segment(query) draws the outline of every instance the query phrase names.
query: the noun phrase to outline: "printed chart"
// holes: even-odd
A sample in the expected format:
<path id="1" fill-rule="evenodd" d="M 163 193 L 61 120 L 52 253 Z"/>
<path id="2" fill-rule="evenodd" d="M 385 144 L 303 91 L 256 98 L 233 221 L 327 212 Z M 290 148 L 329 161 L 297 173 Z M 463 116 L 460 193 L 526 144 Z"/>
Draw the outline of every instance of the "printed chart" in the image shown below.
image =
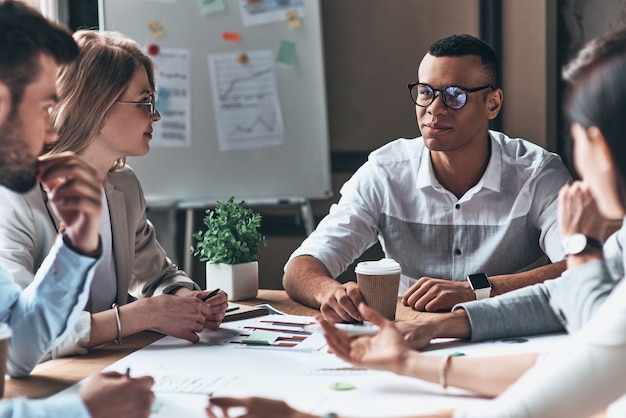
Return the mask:
<path id="1" fill-rule="evenodd" d="M 247 51 L 248 62 L 242 64 L 236 61 L 237 53 L 226 53 L 212 54 L 208 56 L 213 105 L 215 113 L 220 151 L 256 148 L 281 145 L 284 141 L 284 129 L 281 108 L 278 95 L 276 79 L 274 57 L 271 50 Z"/>
<path id="2" fill-rule="evenodd" d="M 311 331 L 310 326 L 317 322 L 309 317 L 282 315 L 269 315 L 247 320 L 222 325 L 221 330 L 229 332 L 231 336 L 223 346 L 265 348 L 281 348 L 293 350 L 318 350 L 327 345 L 322 334 Z"/>

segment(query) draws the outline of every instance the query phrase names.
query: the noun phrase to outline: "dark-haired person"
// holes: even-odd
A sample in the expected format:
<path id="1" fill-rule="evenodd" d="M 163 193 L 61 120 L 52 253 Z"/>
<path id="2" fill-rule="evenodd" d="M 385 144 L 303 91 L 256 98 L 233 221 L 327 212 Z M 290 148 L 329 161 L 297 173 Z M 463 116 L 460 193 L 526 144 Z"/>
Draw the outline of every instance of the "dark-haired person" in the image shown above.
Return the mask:
<path id="1" fill-rule="evenodd" d="M 361 320 L 357 307 L 363 300 L 354 281 L 342 285 L 334 279 L 378 239 L 387 257 L 399 262 L 402 268 L 400 288 L 404 303 L 420 311 L 448 310 L 458 303 L 493 296 L 559 276 L 565 267 L 556 220 L 558 190 L 572 178 L 558 156 L 522 139 L 512 139 L 502 133 L 489 130 L 489 122 L 499 114 L 503 100 L 503 92 L 499 87 L 498 58 L 490 46 L 471 35 L 454 35 L 435 42 L 420 62 L 416 82 L 409 85 L 422 137 L 392 141 L 370 154 L 369 159 L 341 189 L 341 197 L 313 232 L 291 256 L 285 267 L 283 286 L 292 298 L 320 310 L 329 319 L 335 322 Z M 483 272 L 481 282 L 469 284 L 466 277 Z"/>
<path id="2" fill-rule="evenodd" d="M 68 332 L 87 301 L 95 267 L 100 259 L 101 247 L 98 230 L 102 207 L 99 182 L 94 169 L 72 153 L 65 153 L 49 158 L 37 159 L 44 145 L 56 139 L 49 112 L 57 100 L 55 83 L 57 66 L 71 61 L 78 55 L 78 48 L 68 31 L 47 21 L 41 14 L 19 2 L 0 2 L 0 184 L 17 192 L 29 191 L 39 180 L 49 193 L 52 209 L 65 225 L 33 283 L 23 291 L 7 271 L 0 269 L 0 322 L 8 323 L 12 331 L 8 353 L 7 372 L 13 376 L 26 376 L 56 341 Z M 101 373 L 90 378 L 75 395 L 36 400 L 17 399 L 0 403 L 0 417 L 148 417 L 154 396 L 151 390 L 153 380 L 149 377 L 132 379 L 117 373 Z M 3 217 L 0 222 L 9 222 Z"/>
<path id="3" fill-rule="evenodd" d="M 602 294 L 591 295 L 578 287 L 580 302 L 596 306 L 580 329 L 552 351 L 539 356 L 530 354 L 494 357 L 449 357 L 425 356 L 410 348 L 395 325 L 364 305 L 360 307 L 364 316 L 381 327 L 381 331 L 374 337 L 351 338 L 320 317 L 330 349 L 341 358 L 359 366 L 393 371 L 406 375 L 467 389 L 483 395 L 497 396 L 492 402 L 466 410 L 437 414 L 438 417 L 522 418 L 589 417 L 605 409 L 608 418 L 626 417 L 626 377 L 623 366 L 626 356 L 626 282 L 623 278 L 626 255 L 622 249 L 606 258 L 607 251 L 592 245 L 584 246 L 585 237 L 588 242 L 599 239 L 603 232 L 605 220 L 624 220 L 626 216 L 626 148 L 623 125 L 623 114 L 626 107 L 626 28 L 590 41 L 565 68 L 563 74 L 568 86 L 566 109 L 574 142 L 574 164 L 582 180 L 563 187 L 559 194 L 559 226 L 563 238 L 582 239 L 578 251 L 567 257 L 567 277 L 554 280 L 579 284 L 581 280 L 615 283 Z M 247 418 L 261 417 L 270 409 L 272 417 L 309 418 L 314 416 L 293 410 L 283 402 L 258 398 L 235 399 L 229 398 L 211 398 L 212 407 L 227 409 L 238 406 L 247 407 Z M 618 234 L 622 243 L 626 228 L 624 223 Z M 621 271 L 620 279 L 615 279 L 615 274 Z"/>

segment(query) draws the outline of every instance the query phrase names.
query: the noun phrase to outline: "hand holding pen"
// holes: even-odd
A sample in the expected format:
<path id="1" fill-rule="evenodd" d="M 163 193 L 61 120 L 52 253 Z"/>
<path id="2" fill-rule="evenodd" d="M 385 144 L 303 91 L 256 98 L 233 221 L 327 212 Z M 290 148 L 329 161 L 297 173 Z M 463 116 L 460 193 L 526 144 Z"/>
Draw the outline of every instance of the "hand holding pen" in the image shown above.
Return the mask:
<path id="1" fill-rule="evenodd" d="M 203 327 L 215 330 L 219 327 L 225 315 L 225 312 L 228 306 L 227 297 L 225 293 L 218 288 L 201 297 L 201 300 L 206 303 L 208 310 L 211 312 L 205 313 L 206 319 Z"/>
<path id="2" fill-rule="evenodd" d="M 202 297 L 202 301 L 205 302 L 209 299 L 215 296 L 219 293 L 220 289 L 218 288 L 208 294 Z"/>

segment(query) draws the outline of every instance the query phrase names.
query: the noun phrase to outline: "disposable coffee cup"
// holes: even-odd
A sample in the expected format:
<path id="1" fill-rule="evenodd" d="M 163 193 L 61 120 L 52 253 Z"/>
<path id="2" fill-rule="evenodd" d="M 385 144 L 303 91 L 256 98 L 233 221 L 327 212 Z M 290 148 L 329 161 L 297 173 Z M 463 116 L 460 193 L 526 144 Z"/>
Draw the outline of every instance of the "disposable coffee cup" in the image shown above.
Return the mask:
<path id="1" fill-rule="evenodd" d="M 355 272 L 359 289 L 361 294 L 367 305 L 378 312 L 389 320 L 395 320 L 395 316 L 401 272 L 401 267 L 395 260 L 384 258 L 377 261 L 367 261 L 358 263 L 355 268 Z"/>
<path id="2" fill-rule="evenodd" d="M 4 323 L 0 323 L 0 370 L 2 374 L 2 378 L 0 381 L 0 398 L 4 397 L 4 388 L 7 362 L 8 354 L 9 340 L 11 336 L 11 330 L 8 324 Z"/>

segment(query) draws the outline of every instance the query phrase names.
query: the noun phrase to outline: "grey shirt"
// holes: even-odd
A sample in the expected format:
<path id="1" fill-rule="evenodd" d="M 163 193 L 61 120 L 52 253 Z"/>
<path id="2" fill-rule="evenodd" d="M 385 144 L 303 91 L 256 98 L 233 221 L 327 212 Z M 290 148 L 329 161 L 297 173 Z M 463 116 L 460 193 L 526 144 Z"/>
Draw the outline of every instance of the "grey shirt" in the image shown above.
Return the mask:
<path id="1" fill-rule="evenodd" d="M 479 341 L 492 339 L 566 331 L 570 333 L 577 331 L 587 322 L 612 291 L 624 274 L 623 256 L 623 245 L 626 241 L 626 221 L 624 226 L 607 240 L 603 248 L 605 259 L 601 261 L 590 262 L 571 272 L 566 271 L 561 277 L 514 291 L 492 298 L 458 304 L 453 309 L 465 309 L 468 315 L 472 332 L 471 341 Z"/>

